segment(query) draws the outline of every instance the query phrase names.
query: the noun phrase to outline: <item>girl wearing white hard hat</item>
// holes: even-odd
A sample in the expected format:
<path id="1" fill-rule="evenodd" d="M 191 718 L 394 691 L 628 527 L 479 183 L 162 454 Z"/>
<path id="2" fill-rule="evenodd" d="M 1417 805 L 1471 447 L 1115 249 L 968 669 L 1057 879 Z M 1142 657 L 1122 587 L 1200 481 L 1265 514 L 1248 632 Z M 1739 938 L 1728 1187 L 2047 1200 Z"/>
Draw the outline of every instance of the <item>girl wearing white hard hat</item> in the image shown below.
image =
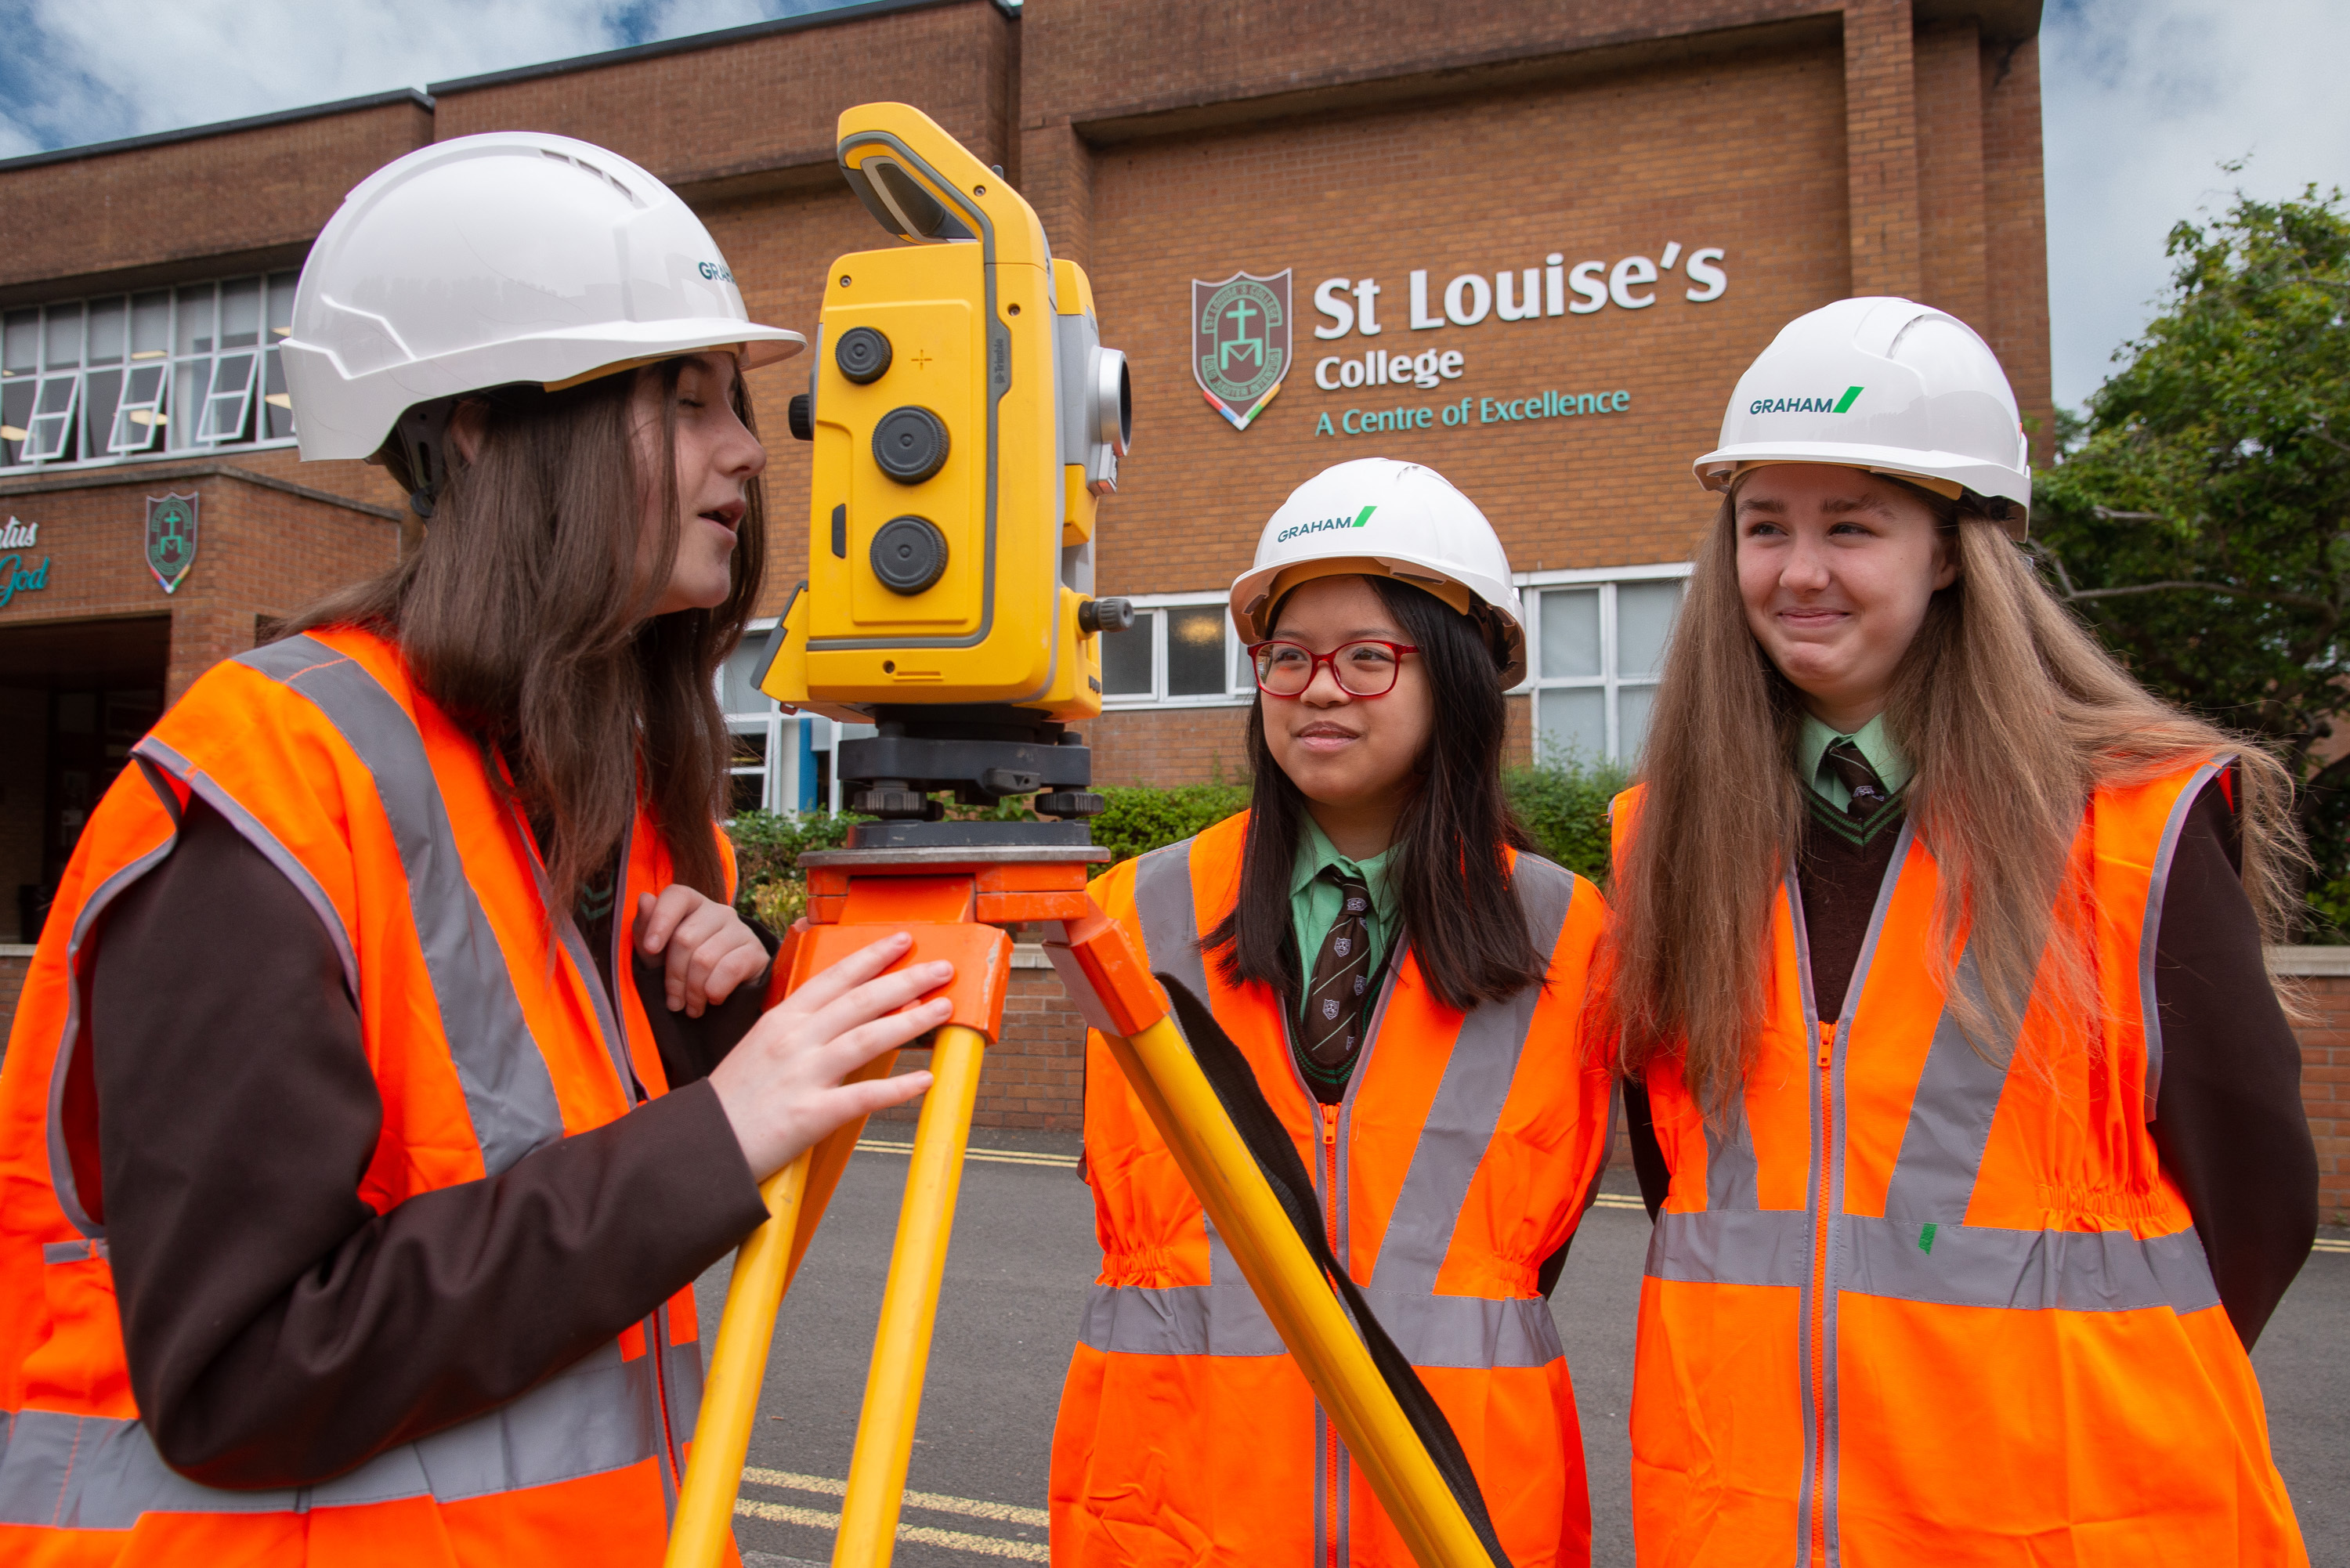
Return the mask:
<path id="1" fill-rule="evenodd" d="M 2032 498 L 2025 438 L 2009 384 L 1988 347 L 1955 317 L 1902 299 L 1838 302 L 1791 323 L 1742 379 L 1700 479 L 1721 493 L 1668 658 L 1636 788 L 1618 799 L 1607 1009 L 1620 1034 L 1636 1161 L 1656 1227 L 1643 1285 L 1632 1423 L 1634 1522 L 1643 1565 L 1930 1562 L 2305 1562 L 2247 1355 L 2314 1234 L 2314 1158 L 2297 1090 L 2299 1051 L 2262 966 L 2286 906 L 2288 776 L 2263 751 L 2148 696 L 2043 589 L 2022 549 Z"/>
<path id="2" fill-rule="evenodd" d="M 1589 1512 L 1572 1386 L 1546 1300 L 1606 1155 L 1609 1076 L 1581 1047 L 1581 997 L 1605 912 L 1592 885 L 1533 855 L 1501 791 L 1505 691 L 1525 669 L 1520 604 L 1500 542 L 1477 506 L 1431 469 L 1378 458 L 1338 464 L 1300 486 L 1274 514 L 1230 599 L 1261 689 L 1247 728 L 1254 791 L 1248 813 L 1111 870 L 1093 889 L 1161 971 L 1207 1006 L 1305 1160 L 1330 1244 L 1442 1413 L 1426 1437 L 1474 1477 L 1465 1505 L 1509 1561 L 1570 1564 L 1589 1561 Z M 1086 1143 L 1105 1260 L 1064 1392 L 1051 1477 L 1055 1562 L 1087 1565 L 1208 1559 L 1272 1564 L 1409 1564 L 1411 1559 L 1097 1036 L 1090 1038 Z"/>
<path id="3" fill-rule="evenodd" d="M 841 1122 L 919 1093 L 928 1075 L 841 1086 L 845 1074 L 939 1022 L 940 964 L 876 979 L 906 950 L 902 936 L 855 956 L 761 1017 L 770 946 L 732 911 L 733 854 L 715 826 L 730 756 L 712 680 L 761 585 L 761 468 L 742 370 L 796 350 L 798 335 L 753 324 L 708 233 L 672 192 L 625 158 L 563 137 L 517 133 L 460 138 L 404 156 L 354 189 L 312 250 L 284 354 L 305 459 L 376 457 L 398 477 L 430 531 L 396 567 L 299 616 L 283 637 L 205 673 L 159 723 L 84 831 L 26 981 L 0 1083 L 0 1373 L 11 1433 L 0 1457 L 0 1528 L 19 1558 L 157 1562 L 646 1564 L 660 1560 L 700 1392 L 691 1282 L 766 1217 L 757 1183 Z"/>

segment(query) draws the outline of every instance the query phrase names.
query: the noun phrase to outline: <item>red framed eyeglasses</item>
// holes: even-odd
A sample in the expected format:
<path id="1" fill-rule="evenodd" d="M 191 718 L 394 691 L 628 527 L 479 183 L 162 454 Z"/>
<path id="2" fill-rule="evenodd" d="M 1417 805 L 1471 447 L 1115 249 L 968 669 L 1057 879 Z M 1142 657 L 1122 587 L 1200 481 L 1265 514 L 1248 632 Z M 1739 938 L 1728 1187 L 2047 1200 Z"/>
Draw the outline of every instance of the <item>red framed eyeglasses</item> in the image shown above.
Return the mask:
<path id="1" fill-rule="evenodd" d="M 1394 688 L 1403 657 L 1419 652 L 1417 647 L 1370 639 L 1347 642 L 1327 654 L 1317 654 L 1295 641 L 1266 640 L 1247 647 L 1258 689 L 1269 695 L 1288 698 L 1299 697 L 1311 686 L 1321 666 L 1328 666 L 1337 685 L 1351 696 L 1368 698 L 1385 695 Z"/>

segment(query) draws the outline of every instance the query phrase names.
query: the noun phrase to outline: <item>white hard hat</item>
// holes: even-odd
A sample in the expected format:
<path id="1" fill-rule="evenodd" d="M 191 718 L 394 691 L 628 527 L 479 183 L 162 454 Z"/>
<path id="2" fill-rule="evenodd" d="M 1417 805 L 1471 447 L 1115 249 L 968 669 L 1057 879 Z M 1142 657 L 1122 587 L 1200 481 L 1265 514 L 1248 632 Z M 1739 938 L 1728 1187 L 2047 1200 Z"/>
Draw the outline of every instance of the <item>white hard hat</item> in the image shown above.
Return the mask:
<path id="1" fill-rule="evenodd" d="M 1815 462 L 1856 467 L 1905 478 L 1956 499 L 1961 489 L 2012 503 L 2006 521 L 2012 534 L 2022 537 L 2032 498 L 2029 450 L 2013 392 L 1991 348 L 1961 320 L 1934 308 L 1896 296 L 1841 300 L 1791 321 L 1742 377 L 1723 419 L 1718 449 L 1695 461 L 1695 472 L 1707 489 L 1725 490 L 1742 469 L 1772 462 Z"/>
<path id="2" fill-rule="evenodd" d="M 1245 641 L 1255 642 L 1270 637 L 1269 616 L 1289 589 L 1315 577 L 1346 574 L 1387 576 L 1427 591 L 1485 627 L 1501 664 L 1503 688 L 1515 686 L 1526 671 L 1523 613 L 1504 550 L 1490 523 L 1471 501 L 1431 468 L 1388 459 L 1367 458 L 1336 463 L 1297 487 L 1264 526 L 1252 567 L 1234 581 L 1230 593 L 1230 611 Z"/>
<path id="3" fill-rule="evenodd" d="M 630 161 L 585 141 L 535 131 L 466 135 L 414 151 L 379 170 L 353 189 L 319 234 L 300 275 L 290 335 L 280 348 L 304 460 L 369 457 L 381 447 L 404 410 L 432 400 L 511 383 L 569 384 L 599 371 L 710 348 L 740 346 L 746 368 L 787 357 L 806 344 L 799 333 L 751 324 L 732 274 L 702 223 L 673 192 Z"/>

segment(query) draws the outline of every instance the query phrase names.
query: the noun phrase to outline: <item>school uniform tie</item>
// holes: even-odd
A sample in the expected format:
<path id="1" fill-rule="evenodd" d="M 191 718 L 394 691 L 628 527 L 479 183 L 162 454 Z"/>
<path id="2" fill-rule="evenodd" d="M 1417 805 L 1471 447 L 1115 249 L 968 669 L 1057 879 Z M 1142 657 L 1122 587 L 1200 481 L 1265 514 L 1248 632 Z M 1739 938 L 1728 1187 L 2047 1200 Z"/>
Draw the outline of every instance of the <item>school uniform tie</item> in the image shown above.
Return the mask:
<path id="1" fill-rule="evenodd" d="M 1865 825 L 1874 818 L 1892 798 L 1883 781 L 1855 742 L 1846 738 L 1838 738 L 1825 750 L 1822 761 L 1846 787 L 1850 796 L 1844 811 L 1857 825 Z"/>
<path id="2" fill-rule="evenodd" d="M 1347 1068 L 1359 1051 L 1371 974 L 1370 896 L 1365 881 L 1327 866 L 1318 875 L 1339 887 L 1342 906 L 1326 934 L 1315 963 L 1301 1012 L 1300 1043 L 1305 1054 L 1315 1066 L 1334 1071 Z"/>

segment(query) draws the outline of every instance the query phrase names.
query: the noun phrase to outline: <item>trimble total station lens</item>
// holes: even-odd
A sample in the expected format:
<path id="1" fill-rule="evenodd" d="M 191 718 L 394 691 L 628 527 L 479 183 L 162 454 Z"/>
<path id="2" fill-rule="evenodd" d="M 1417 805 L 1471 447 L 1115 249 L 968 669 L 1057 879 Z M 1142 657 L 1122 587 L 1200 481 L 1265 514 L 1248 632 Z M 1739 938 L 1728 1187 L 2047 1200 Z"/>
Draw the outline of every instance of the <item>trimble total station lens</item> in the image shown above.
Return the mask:
<path id="1" fill-rule="evenodd" d="M 884 472 L 903 484 L 918 483 L 933 476 L 946 461 L 950 444 L 947 426 L 929 409 L 907 405 L 889 411 L 876 423 L 871 443 L 875 461 Z"/>

